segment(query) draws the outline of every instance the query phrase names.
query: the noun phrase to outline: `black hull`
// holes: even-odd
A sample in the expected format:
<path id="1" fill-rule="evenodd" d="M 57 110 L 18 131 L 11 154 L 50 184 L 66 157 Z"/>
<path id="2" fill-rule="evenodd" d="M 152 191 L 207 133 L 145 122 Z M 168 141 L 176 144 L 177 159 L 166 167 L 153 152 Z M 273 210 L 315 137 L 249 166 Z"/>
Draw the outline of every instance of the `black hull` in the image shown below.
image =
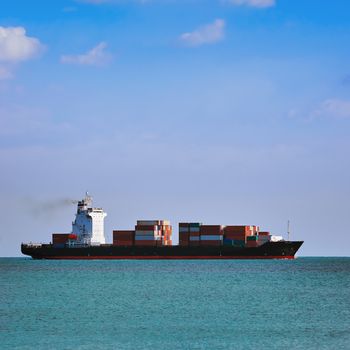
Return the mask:
<path id="1" fill-rule="evenodd" d="M 134 247 L 123 247 L 110 245 L 81 247 L 68 247 L 60 248 L 45 244 L 37 246 L 22 244 L 21 249 L 22 253 L 36 259 L 70 259 L 74 260 L 93 259 L 169 259 L 167 260 L 176 259 L 294 259 L 296 253 L 304 241 L 281 241 L 279 242 L 269 242 L 259 247 L 250 248 L 246 248 L 227 246 L 209 246 L 191 247 L 175 246 L 153 247 Z"/>

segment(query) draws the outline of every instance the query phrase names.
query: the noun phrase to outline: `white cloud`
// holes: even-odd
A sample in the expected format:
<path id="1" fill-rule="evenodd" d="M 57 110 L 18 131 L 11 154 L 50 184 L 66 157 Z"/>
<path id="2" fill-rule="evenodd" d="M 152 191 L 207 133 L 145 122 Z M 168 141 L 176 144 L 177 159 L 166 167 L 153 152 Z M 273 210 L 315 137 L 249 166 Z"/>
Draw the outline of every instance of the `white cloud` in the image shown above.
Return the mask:
<path id="1" fill-rule="evenodd" d="M 337 118 L 341 119 L 350 118 L 350 102 L 349 100 L 345 100 L 339 99 L 333 98 L 335 99 L 328 99 L 322 102 L 318 108 L 311 113 L 311 118 L 314 119 L 320 117 L 324 117 Z"/>
<path id="2" fill-rule="evenodd" d="M 111 55 L 105 51 L 107 44 L 104 42 L 100 42 L 99 44 L 84 54 L 76 55 L 65 55 L 61 56 L 61 62 L 67 64 L 90 65 L 94 65 L 96 66 L 103 65 L 109 62 L 111 58 Z"/>
<path id="3" fill-rule="evenodd" d="M 228 3 L 238 6 L 246 6 L 259 8 L 263 8 L 275 6 L 276 1 L 274 0 L 227 0 Z"/>
<path id="4" fill-rule="evenodd" d="M 26 36 L 26 30 L 22 27 L 0 27 L 0 61 L 11 63 L 15 63 L 28 60 L 36 56 L 42 52 L 43 46 L 38 39 Z"/>
<path id="5" fill-rule="evenodd" d="M 225 25 L 225 21 L 221 19 L 216 19 L 213 23 L 203 26 L 199 28 L 192 32 L 185 33 L 180 36 L 180 41 L 184 44 L 190 46 L 200 46 L 206 44 L 212 44 L 223 40 L 225 33 L 224 34 Z"/>

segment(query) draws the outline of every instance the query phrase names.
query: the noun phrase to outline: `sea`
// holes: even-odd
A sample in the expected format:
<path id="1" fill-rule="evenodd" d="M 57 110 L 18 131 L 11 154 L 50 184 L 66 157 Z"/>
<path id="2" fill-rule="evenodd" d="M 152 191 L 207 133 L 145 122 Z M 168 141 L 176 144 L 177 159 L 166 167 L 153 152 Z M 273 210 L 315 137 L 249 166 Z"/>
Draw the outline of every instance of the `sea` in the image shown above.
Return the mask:
<path id="1" fill-rule="evenodd" d="M 132 350 L 143 349 L 161 350 L 186 349 L 350 349 L 350 258 L 307 258 L 301 257 L 294 260 L 271 260 L 181 261 L 57 261 L 33 260 L 26 258 L 0 258 L 0 349 L 85 349 L 128 349 Z"/>

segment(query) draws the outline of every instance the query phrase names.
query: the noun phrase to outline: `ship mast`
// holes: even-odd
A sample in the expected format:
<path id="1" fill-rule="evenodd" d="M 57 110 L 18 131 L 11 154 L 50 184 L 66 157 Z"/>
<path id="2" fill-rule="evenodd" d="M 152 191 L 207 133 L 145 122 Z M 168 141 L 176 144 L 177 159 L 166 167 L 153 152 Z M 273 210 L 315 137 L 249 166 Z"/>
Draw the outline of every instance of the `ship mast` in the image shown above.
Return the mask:
<path id="1" fill-rule="evenodd" d="M 287 223 L 287 229 L 288 241 L 290 241 L 290 220 L 288 220 Z"/>

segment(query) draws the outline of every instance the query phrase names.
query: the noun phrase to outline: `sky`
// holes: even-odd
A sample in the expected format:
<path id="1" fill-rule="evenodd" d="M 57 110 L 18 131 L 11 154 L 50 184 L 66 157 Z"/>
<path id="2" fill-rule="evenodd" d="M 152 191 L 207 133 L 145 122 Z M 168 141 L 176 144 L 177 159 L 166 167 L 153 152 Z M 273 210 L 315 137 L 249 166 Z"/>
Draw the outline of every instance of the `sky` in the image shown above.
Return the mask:
<path id="1" fill-rule="evenodd" d="M 20 242 L 50 242 L 52 232 L 69 232 L 76 208 L 70 201 L 82 198 L 87 190 L 93 197 L 95 206 L 104 208 L 108 215 L 105 221 L 106 238 L 110 242 L 112 229 L 131 229 L 137 219 L 170 219 L 174 227 L 174 242 L 177 243 L 178 221 L 197 221 L 209 224 L 259 225 L 261 229 L 286 237 L 287 221 L 291 221 L 291 239 L 305 241 L 299 256 L 349 256 L 350 172 L 350 2 L 344 0 L 103 0 L 2 0 L 0 14 L 0 203 L 0 256 L 20 256 Z"/>

